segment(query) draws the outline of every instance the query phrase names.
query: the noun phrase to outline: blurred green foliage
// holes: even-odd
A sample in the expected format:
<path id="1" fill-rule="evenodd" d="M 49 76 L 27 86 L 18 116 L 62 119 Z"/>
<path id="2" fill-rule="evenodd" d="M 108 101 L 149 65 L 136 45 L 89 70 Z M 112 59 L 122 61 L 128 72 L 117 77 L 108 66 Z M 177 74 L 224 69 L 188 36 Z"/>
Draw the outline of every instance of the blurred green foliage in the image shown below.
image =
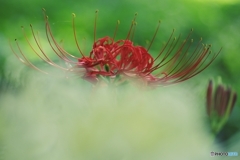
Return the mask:
<path id="1" fill-rule="evenodd" d="M 154 33 L 159 20 L 161 20 L 160 30 L 150 51 L 155 55 L 161 49 L 162 43 L 166 42 L 174 27 L 176 30 L 176 36 L 181 33 L 186 36 L 193 27 L 194 31 L 192 38 L 197 41 L 202 37 L 204 43 L 213 45 L 213 49 L 216 53 L 222 46 L 223 50 L 210 67 L 203 72 L 186 83 L 195 85 L 196 89 L 202 91 L 204 96 L 208 80 L 217 76 L 221 76 L 224 81 L 229 84 L 240 94 L 240 62 L 240 53 L 240 34 L 239 30 L 240 26 L 240 2 L 233 0 L 215 0 L 211 1 L 203 0 L 171 0 L 167 1 L 151 0 L 146 1 L 132 0 L 110 1 L 112 0 L 90 0 L 86 1 L 80 0 L 64 0 L 60 1 L 40 0 L 11 0 L 5 1 L 1 0 L 0 17 L 1 22 L 0 29 L 0 88 L 2 92 L 21 84 L 15 77 L 15 72 L 20 70 L 24 73 L 27 67 L 21 67 L 23 66 L 14 56 L 9 46 L 9 40 L 14 47 L 16 47 L 13 39 L 17 38 L 24 53 L 31 56 L 33 54 L 26 42 L 20 27 L 24 26 L 27 36 L 31 38 L 31 32 L 29 24 L 33 25 L 35 31 L 39 31 L 41 40 L 45 38 L 44 27 L 44 21 L 42 12 L 42 8 L 46 9 L 54 35 L 58 41 L 63 40 L 64 46 L 71 54 L 77 55 L 77 48 L 74 41 L 72 29 L 72 13 L 76 13 L 76 22 L 77 34 L 80 44 L 84 49 L 85 54 L 89 54 L 93 40 L 93 34 L 95 10 L 99 10 L 97 25 L 97 38 L 109 35 L 113 36 L 117 20 L 120 20 L 120 24 L 116 39 L 124 39 L 128 32 L 134 13 L 138 12 L 137 22 L 138 22 L 135 34 L 134 41 L 137 44 L 147 46 L 146 41 L 151 39 Z M 235 117 L 239 116 L 240 101 L 237 101 L 236 113 L 233 113 L 233 120 L 230 119 L 231 125 L 235 126 L 240 123 L 240 120 Z M 32 56 L 32 60 L 38 63 L 39 59 Z"/>

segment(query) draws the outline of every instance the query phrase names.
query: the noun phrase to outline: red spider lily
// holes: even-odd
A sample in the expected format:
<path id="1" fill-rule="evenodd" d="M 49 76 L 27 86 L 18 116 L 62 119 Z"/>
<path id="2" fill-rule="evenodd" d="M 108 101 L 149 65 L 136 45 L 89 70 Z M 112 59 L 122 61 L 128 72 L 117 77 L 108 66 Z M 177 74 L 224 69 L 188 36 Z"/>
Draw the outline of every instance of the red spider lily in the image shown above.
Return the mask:
<path id="1" fill-rule="evenodd" d="M 25 38 L 27 42 L 35 53 L 44 61 L 51 65 L 66 71 L 70 71 L 95 84 L 103 80 L 107 81 L 108 83 L 122 82 L 128 79 L 140 80 L 146 84 L 151 86 L 166 85 L 177 83 L 184 81 L 198 74 L 210 65 L 220 52 L 214 54 L 210 54 L 211 45 L 202 45 L 201 39 L 190 55 L 190 47 L 194 40 L 189 40 L 193 30 L 192 30 L 184 41 L 180 44 L 180 36 L 177 38 L 173 38 L 174 29 L 167 42 L 163 47 L 156 58 L 153 58 L 149 52 L 150 47 L 151 47 L 156 36 L 160 25 L 160 21 L 148 48 L 146 49 L 141 46 L 135 46 L 131 40 L 133 36 L 136 25 L 136 14 L 133 20 L 126 39 L 115 41 L 115 37 L 119 24 L 119 20 L 116 29 L 113 38 L 107 36 L 96 40 L 96 31 L 97 11 L 96 14 L 94 29 L 94 41 L 92 49 L 89 56 L 84 55 L 79 46 L 76 35 L 75 24 L 75 14 L 73 14 L 73 26 L 74 38 L 78 49 L 82 57 L 76 57 L 67 52 L 55 39 L 52 32 L 44 9 L 43 9 L 46 31 L 46 36 L 50 46 L 57 56 L 74 67 L 69 68 L 58 65 L 49 58 L 43 50 L 37 37 L 33 29 L 32 25 L 30 25 L 33 37 L 40 51 L 39 53 L 32 46 L 25 33 L 23 27 L 22 28 Z M 44 73 L 47 73 L 38 68 L 28 60 L 21 50 L 16 39 L 16 42 L 20 55 L 15 52 L 12 46 L 11 47 L 14 53 L 20 61 L 29 66 Z"/>

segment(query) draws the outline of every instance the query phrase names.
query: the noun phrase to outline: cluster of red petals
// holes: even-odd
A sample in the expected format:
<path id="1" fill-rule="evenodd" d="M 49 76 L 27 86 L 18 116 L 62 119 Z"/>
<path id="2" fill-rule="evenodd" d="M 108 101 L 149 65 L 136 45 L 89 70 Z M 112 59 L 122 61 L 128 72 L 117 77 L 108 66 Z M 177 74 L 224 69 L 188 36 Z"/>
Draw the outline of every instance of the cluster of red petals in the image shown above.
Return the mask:
<path id="1" fill-rule="evenodd" d="M 95 42 L 93 46 L 93 50 L 90 53 L 90 57 L 85 57 L 79 58 L 77 66 L 80 68 L 85 67 L 86 71 L 83 77 L 91 82 L 96 83 L 99 81 L 99 76 L 108 76 L 111 78 L 116 78 L 116 76 L 121 75 L 125 76 L 125 78 L 129 77 L 130 78 L 139 78 L 143 76 L 148 74 L 151 69 L 153 65 L 154 60 L 152 56 L 148 52 L 146 49 L 140 46 L 134 46 L 130 40 L 121 40 L 114 42 L 112 38 L 108 37 L 104 37 Z"/>

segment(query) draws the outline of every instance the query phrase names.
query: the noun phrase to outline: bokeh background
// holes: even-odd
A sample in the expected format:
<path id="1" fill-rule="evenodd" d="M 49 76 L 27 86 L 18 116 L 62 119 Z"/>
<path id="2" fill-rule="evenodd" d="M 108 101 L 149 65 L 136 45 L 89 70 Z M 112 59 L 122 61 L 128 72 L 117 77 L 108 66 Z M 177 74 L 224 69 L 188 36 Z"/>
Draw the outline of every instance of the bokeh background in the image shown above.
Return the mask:
<path id="1" fill-rule="evenodd" d="M 124 39 L 128 33 L 130 25 L 135 13 L 138 12 L 136 33 L 133 40 L 135 44 L 147 46 L 146 41 L 151 40 L 159 20 L 161 20 L 161 25 L 158 34 L 150 51 L 155 56 L 161 48 L 162 44 L 166 42 L 173 28 L 177 30 L 175 35 L 181 34 L 186 36 L 192 27 L 194 30 L 192 38 L 197 41 L 202 37 L 205 44 L 213 44 L 212 50 L 217 53 L 222 46 L 222 51 L 215 61 L 205 70 L 200 74 L 190 80 L 178 85 L 187 86 L 192 89 L 190 91 L 202 100 L 202 107 L 204 108 L 205 95 L 206 89 L 209 79 L 216 79 L 220 76 L 223 82 L 232 87 L 238 93 L 240 93 L 240 54 L 240 9 L 240 0 L 168 0 L 170 1 L 149 0 L 145 1 L 133 0 L 109 1 L 111 0 L 90 0 L 86 1 L 80 0 L 64 0 L 60 1 L 38 0 L 7 0 L 9 1 L 0 0 L 0 81 L 0 97 L 8 92 L 14 93 L 18 93 L 27 86 L 28 73 L 30 69 L 19 62 L 11 51 L 9 42 L 16 48 L 14 39 L 18 39 L 21 48 L 34 64 L 39 66 L 43 65 L 38 58 L 34 56 L 23 35 L 21 28 L 23 26 L 28 37 L 31 37 L 31 32 L 29 24 L 33 25 L 35 31 L 39 33 L 43 47 L 47 51 L 51 52 L 45 38 L 44 21 L 42 12 L 42 8 L 46 9 L 50 24 L 55 37 L 59 41 L 63 41 L 64 48 L 72 54 L 79 55 L 74 39 L 72 29 L 72 13 L 76 13 L 76 28 L 80 46 L 82 46 L 85 54 L 89 54 L 93 40 L 93 34 L 95 11 L 99 10 L 97 25 L 97 32 L 96 37 L 100 38 L 107 35 L 112 36 L 114 32 L 117 20 L 120 20 L 120 24 L 116 39 Z M 218 136 L 218 139 L 221 143 L 222 147 L 229 147 L 227 146 L 234 141 L 230 139 L 240 132 L 240 101 L 237 101 L 230 120 Z M 58 57 L 52 55 L 53 59 Z"/>

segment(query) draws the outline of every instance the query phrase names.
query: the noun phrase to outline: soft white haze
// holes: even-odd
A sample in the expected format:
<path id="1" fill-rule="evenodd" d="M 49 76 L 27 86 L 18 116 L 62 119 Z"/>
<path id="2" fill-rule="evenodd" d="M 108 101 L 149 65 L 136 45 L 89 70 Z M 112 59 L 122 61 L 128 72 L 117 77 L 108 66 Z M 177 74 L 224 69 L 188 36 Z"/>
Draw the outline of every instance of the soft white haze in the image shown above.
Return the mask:
<path id="1" fill-rule="evenodd" d="M 213 144 L 212 137 L 208 134 L 202 119 L 204 114 L 196 102 L 197 100 L 189 89 L 176 86 L 165 87 L 153 90 L 146 90 L 128 86 L 116 89 L 110 89 L 105 86 L 97 88 L 92 88 L 89 84 L 78 79 L 73 79 L 55 78 L 36 73 L 27 76 L 31 79 L 25 82 L 27 87 L 18 93 L 5 93 L 0 99 L 1 108 L 0 109 L 1 121 L 0 125 L 2 146 L 1 156 L 8 160 L 77 160 L 81 159 L 86 160 L 119 160 L 140 160 L 179 159 L 209 159 L 211 150 L 220 151 Z"/>

